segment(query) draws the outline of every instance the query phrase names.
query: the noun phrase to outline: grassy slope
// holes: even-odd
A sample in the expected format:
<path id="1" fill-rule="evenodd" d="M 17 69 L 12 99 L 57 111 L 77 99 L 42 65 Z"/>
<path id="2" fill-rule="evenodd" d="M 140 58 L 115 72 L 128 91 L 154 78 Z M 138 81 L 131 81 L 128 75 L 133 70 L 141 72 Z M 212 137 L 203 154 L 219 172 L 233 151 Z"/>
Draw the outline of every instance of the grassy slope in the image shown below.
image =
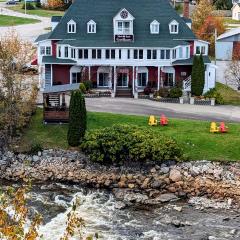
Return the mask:
<path id="1" fill-rule="evenodd" d="M 28 24 L 40 22 L 39 20 L 33 19 L 23 18 L 10 16 L 0 15 L 0 26 L 13 26 L 17 25 Z"/>
<path id="2" fill-rule="evenodd" d="M 240 129 L 240 124 L 229 124 L 230 128 L 230 132 L 227 134 L 209 134 L 209 122 L 200 121 L 184 120 L 170 119 L 170 125 L 166 127 L 155 127 L 156 134 L 159 134 L 159 138 L 163 134 L 174 137 L 182 146 L 187 156 L 194 160 L 204 159 L 211 160 L 240 160 L 240 139 L 239 135 Z M 52 148 L 56 147 L 63 148 L 67 148 L 66 135 L 67 137 L 67 125 L 42 125 L 42 110 L 38 109 L 37 113 L 33 118 L 29 128 L 26 132 L 21 143 L 27 145 L 33 141 L 42 143 L 47 148 Z M 139 126 L 148 127 L 147 122 L 147 117 L 139 116 L 132 116 L 115 114 L 105 113 L 94 113 L 88 112 L 88 128 L 89 130 L 106 127 L 119 123 L 126 124 L 134 124 Z"/>
<path id="3" fill-rule="evenodd" d="M 216 83 L 216 88 L 219 93 L 223 96 L 225 104 L 238 105 L 240 105 L 240 93 L 225 85 L 220 83 Z"/>
<path id="4" fill-rule="evenodd" d="M 61 16 L 65 13 L 62 11 L 57 11 L 41 9 L 35 9 L 33 10 L 27 10 L 27 14 L 34 15 L 36 15 L 44 17 Z M 26 10 L 22 9 L 22 4 L 18 4 L 20 5 L 17 5 L 9 7 L 9 9 L 19 12 L 24 13 L 25 11 Z"/>

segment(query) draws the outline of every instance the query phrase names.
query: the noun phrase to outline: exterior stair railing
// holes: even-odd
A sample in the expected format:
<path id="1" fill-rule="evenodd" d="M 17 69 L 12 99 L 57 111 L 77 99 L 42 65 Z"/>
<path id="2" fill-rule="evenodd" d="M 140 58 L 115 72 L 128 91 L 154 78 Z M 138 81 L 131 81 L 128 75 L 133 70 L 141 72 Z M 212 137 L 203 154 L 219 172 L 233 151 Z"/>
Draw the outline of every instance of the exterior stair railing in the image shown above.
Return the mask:
<path id="1" fill-rule="evenodd" d="M 191 75 L 183 81 L 183 91 L 188 92 L 192 91 L 191 90 Z"/>

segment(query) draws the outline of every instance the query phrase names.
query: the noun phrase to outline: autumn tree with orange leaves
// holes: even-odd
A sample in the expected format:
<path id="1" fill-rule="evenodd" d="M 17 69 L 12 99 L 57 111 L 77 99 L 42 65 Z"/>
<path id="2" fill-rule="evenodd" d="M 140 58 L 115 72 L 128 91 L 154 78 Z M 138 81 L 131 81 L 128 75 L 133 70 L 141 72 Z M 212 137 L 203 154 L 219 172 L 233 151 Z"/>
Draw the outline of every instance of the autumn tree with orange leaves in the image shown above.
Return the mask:
<path id="1" fill-rule="evenodd" d="M 197 37 L 210 43 L 209 50 L 209 55 L 214 56 L 215 50 L 215 28 L 217 32 L 217 35 L 219 35 L 225 32 L 225 26 L 223 20 L 224 19 L 220 17 L 208 16 L 205 20 L 203 24 L 198 30 L 196 33 Z"/>

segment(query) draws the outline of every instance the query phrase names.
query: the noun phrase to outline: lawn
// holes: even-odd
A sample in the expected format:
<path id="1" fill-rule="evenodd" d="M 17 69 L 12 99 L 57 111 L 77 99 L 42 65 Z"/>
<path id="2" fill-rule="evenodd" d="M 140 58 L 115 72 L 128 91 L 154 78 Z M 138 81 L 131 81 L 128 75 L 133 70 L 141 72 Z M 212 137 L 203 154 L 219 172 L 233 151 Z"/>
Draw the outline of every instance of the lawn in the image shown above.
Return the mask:
<path id="1" fill-rule="evenodd" d="M 10 16 L 0 15 L 0 24 L 1 28 L 3 26 L 13 26 L 25 24 L 30 24 L 40 22 L 39 20 L 33 19 L 25 18 Z"/>
<path id="2" fill-rule="evenodd" d="M 169 136 L 174 137 L 184 150 L 184 152 L 191 160 L 200 160 L 204 159 L 209 160 L 227 161 L 240 160 L 240 124 L 229 124 L 230 132 L 226 134 L 210 134 L 209 129 L 210 123 L 203 121 L 184 120 L 176 119 L 170 119 L 170 125 L 166 127 L 152 127 L 160 139 L 162 133 L 163 134 Z M 46 125 L 42 124 L 42 110 L 38 109 L 36 114 L 32 119 L 29 129 L 27 129 L 22 139 L 21 144 L 23 148 L 32 142 L 40 143 L 47 148 L 67 148 L 68 146 L 66 140 L 68 125 L 52 125 L 50 124 Z M 124 124 L 132 124 L 148 128 L 147 117 L 141 116 L 133 116 L 116 114 L 104 113 L 88 112 L 88 129 L 91 130 L 110 126 L 117 123 Z"/>
<path id="3" fill-rule="evenodd" d="M 222 96 L 224 100 L 224 103 L 227 104 L 236 105 L 240 105 L 240 93 L 225 85 L 220 83 L 216 83 L 216 89 Z"/>
<path id="4" fill-rule="evenodd" d="M 225 17 L 224 19 L 224 23 L 228 25 L 229 24 L 240 24 L 240 21 L 238 20 L 233 20 L 233 19 L 229 17 Z"/>
<path id="5" fill-rule="evenodd" d="M 61 16 L 65 13 L 62 11 L 47 10 L 39 8 L 37 8 L 32 10 L 27 10 L 27 14 L 33 15 L 37 15 L 43 17 Z M 22 4 L 20 4 L 13 6 L 9 7 L 9 9 L 13 10 L 18 12 L 25 13 L 25 11 L 26 10 L 22 9 Z"/>

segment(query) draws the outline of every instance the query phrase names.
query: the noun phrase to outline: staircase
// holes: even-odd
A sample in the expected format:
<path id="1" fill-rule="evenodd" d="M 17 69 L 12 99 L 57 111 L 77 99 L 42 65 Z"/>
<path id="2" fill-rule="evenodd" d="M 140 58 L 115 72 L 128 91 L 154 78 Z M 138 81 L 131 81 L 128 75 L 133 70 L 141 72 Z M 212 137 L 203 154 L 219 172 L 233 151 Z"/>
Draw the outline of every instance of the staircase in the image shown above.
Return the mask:
<path id="1" fill-rule="evenodd" d="M 190 92 L 191 90 L 191 75 L 183 81 L 183 91 L 186 92 Z"/>
<path id="2" fill-rule="evenodd" d="M 132 89 L 128 88 L 117 88 L 116 93 L 116 95 L 114 96 L 119 97 L 130 98 L 134 97 L 132 95 Z"/>

